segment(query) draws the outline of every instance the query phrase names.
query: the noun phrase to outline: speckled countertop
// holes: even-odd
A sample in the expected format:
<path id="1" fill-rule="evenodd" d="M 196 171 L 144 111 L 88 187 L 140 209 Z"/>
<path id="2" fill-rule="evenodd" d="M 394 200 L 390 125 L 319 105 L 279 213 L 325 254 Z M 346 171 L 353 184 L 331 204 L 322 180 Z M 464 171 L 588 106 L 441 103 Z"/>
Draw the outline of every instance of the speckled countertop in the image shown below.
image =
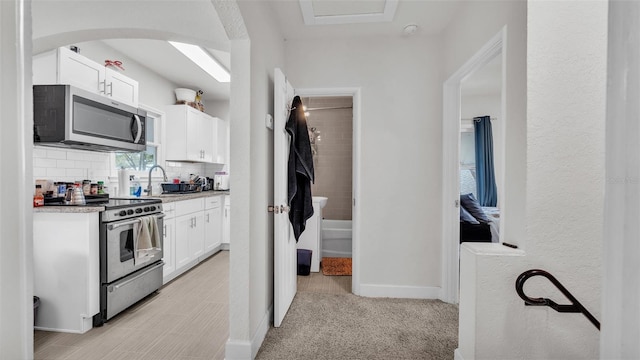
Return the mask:
<path id="1" fill-rule="evenodd" d="M 100 205 L 92 206 L 91 205 L 87 206 L 77 206 L 70 205 L 66 206 L 48 206 L 34 207 L 33 210 L 34 213 L 85 213 L 100 212 L 105 210 L 105 207 Z"/>
<path id="2" fill-rule="evenodd" d="M 85 213 L 100 212 L 105 210 L 105 207 L 100 205 L 93 206 L 49 206 L 33 207 L 33 213 Z M 167 203 L 205 197 L 225 195 L 229 195 L 231 191 L 204 191 L 206 192 L 201 192 L 185 194 L 161 194 L 142 198 L 154 198 L 161 199 L 163 203 Z"/>
<path id="3" fill-rule="evenodd" d="M 166 194 L 154 195 L 149 198 L 156 198 L 161 199 L 163 203 L 166 203 L 193 199 L 205 197 L 225 195 L 229 195 L 231 191 L 203 191 L 205 192 L 200 192 L 185 194 Z"/>

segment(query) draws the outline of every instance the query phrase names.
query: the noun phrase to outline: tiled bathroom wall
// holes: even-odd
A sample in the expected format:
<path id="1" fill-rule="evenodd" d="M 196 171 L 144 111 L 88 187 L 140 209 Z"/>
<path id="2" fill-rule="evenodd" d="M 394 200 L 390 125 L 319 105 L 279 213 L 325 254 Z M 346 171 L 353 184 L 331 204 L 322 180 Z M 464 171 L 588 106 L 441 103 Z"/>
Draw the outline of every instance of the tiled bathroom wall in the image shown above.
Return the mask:
<path id="1" fill-rule="evenodd" d="M 307 106 L 309 113 L 307 120 L 309 129 L 315 128 L 316 139 L 314 160 L 315 182 L 312 186 L 312 195 L 317 196 L 325 196 L 329 199 L 323 211 L 324 219 L 341 220 L 352 220 L 352 174 L 353 120 L 352 97 L 319 97 L 303 98 L 303 104 Z"/>

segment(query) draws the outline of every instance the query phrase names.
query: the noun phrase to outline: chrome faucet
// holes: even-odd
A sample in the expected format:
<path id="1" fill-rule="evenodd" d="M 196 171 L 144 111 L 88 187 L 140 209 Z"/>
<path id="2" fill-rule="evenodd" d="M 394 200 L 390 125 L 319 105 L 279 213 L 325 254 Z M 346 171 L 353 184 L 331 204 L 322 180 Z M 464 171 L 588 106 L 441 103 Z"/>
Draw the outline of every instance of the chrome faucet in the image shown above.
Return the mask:
<path id="1" fill-rule="evenodd" d="M 147 194 L 148 196 L 152 196 L 152 191 L 151 176 L 153 169 L 157 168 L 161 169 L 163 174 L 164 182 L 168 181 L 165 170 L 162 166 L 156 164 L 149 169 L 148 184 L 147 188 L 144 190 Z"/>

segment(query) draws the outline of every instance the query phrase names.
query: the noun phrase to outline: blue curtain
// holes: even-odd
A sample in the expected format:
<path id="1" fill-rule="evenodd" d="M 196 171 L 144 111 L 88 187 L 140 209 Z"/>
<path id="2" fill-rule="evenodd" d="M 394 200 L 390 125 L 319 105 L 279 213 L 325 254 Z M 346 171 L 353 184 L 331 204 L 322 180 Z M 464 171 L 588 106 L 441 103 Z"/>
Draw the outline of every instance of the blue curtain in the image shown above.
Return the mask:
<path id="1" fill-rule="evenodd" d="M 491 122 L 489 116 L 474 117 L 475 145 L 476 173 L 477 193 L 479 202 L 481 206 L 486 206 L 495 207 L 497 204 L 497 192 L 495 178 L 493 156 L 493 143 Z"/>

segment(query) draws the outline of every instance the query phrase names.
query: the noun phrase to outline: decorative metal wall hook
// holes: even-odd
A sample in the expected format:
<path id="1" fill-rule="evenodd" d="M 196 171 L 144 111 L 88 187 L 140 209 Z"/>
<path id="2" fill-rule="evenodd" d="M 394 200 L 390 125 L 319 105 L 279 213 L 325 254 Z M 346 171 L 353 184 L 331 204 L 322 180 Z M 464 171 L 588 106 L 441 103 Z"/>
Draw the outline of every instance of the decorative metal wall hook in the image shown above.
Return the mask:
<path id="1" fill-rule="evenodd" d="M 546 271 L 538 269 L 533 269 L 523 272 L 516 280 L 516 291 L 520 297 L 524 300 L 526 306 L 549 306 L 558 312 L 577 313 L 583 313 L 595 327 L 600 331 L 600 323 L 569 291 L 552 275 Z M 554 285 L 571 301 L 571 305 L 561 305 L 548 298 L 531 298 L 524 293 L 523 287 L 525 282 L 530 278 L 535 276 L 544 276 Z"/>

